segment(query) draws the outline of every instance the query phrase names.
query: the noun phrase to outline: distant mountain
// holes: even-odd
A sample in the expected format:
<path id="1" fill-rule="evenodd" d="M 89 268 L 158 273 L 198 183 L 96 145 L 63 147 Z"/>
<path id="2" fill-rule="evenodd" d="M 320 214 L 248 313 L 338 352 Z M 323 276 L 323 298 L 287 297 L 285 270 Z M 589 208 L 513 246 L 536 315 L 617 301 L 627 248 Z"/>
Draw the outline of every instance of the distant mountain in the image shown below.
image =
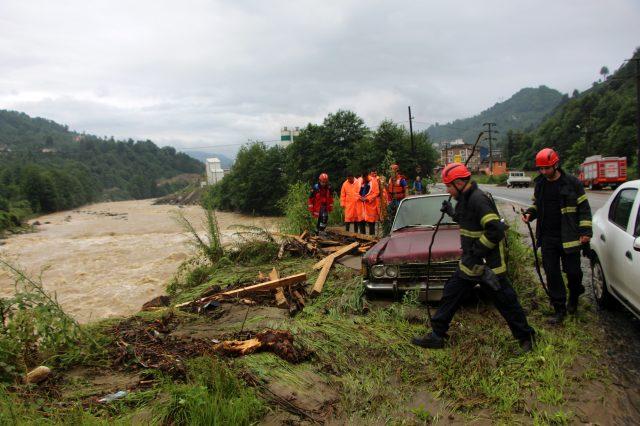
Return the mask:
<path id="1" fill-rule="evenodd" d="M 203 164 L 183 153 L 179 153 L 172 147 L 160 148 L 149 140 L 141 141 L 118 141 L 70 131 L 68 127 L 42 118 L 33 118 L 21 112 L 0 110 L 0 210 L 40 213 L 69 209 L 94 201 L 150 198 L 164 195 L 185 185 L 181 182 L 165 181 L 180 174 L 204 173 Z"/>
<path id="2" fill-rule="evenodd" d="M 509 159 L 516 167 L 533 168 L 533 159 L 536 151 L 544 147 L 551 147 L 558 151 L 564 168 L 572 172 L 588 156 L 599 154 L 603 156 L 626 156 L 628 161 L 628 179 L 638 178 L 636 128 L 635 115 L 637 106 L 636 102 L 635 61 L 628 61 L 611 75 L 604 74 L 603 79 L 593 82 L 592 87 L 580 93 L 576 90 L 570 98 L 566 96 L 563 101 L 536 129 L 526 132 L 513 132 L 506 137 L 505 146 Z M 640 47 L 633 54 L 633 59 L 640 59 Z"/>
<path id="3" fill-rule="evenodd" d="M 461 139 L 468 143 L 474 143 L 480 131 L 484 130 L 483 123 L 488 122 L 496 123 L 496 128 L 501 134 L 505 134 L 510 130 L 527 130 L 536 126 L 552 111 L 559 105 L 563 97 L 562 93 L 544 86 L 536 88 L 523 88 L 506 101 L 498 103 L 488 109 L 473 117 L 458 120 L 442 125 L 438 124 L 430 126 L 426 131 L 434 142 L 438 142 Z"/>
<path id="4" fill-rule="evenodd" d="M 197 151 L 185 150 L 183 152 L 193 158 L 203 162 L 208 158 L 217 157 L 221 162 L 222 169 L 226 169 L 230 168 L 233 163 L 233 160 L 223 154 L 217 153 L 213 153 L 202 151 Z"/>

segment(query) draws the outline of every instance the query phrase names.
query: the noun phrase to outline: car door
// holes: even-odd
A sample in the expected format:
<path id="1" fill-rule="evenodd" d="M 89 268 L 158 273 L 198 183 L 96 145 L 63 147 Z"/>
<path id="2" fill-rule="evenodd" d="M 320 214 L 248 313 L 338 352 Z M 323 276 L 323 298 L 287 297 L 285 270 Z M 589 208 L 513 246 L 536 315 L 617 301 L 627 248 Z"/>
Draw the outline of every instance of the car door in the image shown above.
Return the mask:
<path id="1" fill-rule="evenodd" d="M 633 247 L 634 238 L 631 229 L 635 224 L 635 217 L 632 213 L 637 207 L 636 198 L 639 191 L 635 188 L 623 188 L 616 195 L 609 208 L 607 231 L 600 236 L 604 240 L 607 253 L 606 262 L 603 266 L 607 271 L 611 285 L 616 293 L 631 302 L 637 298 L 633 296 L 634 287 L 629 280 L 633 274 L 634 264 L 638 262 L 638 253 L 634 252 Z"/>
<path id="2" fill-rule="evenodd" d="M 625 251 L 625 256 L 631 257 L 631 268 L 628 274 L 627 274 L 625 287 L 629 289 L 630 302 L 640 311 L 640 252 L 634 250 L 632 246 L 627 247 L 628 255 Z M 632 220 L 630 226 L 630 231 L 633 237 L 632 242 L 640 236 L 640 193 L 637 194 L 632 217 L 635 217 L 635 221 Z"/>

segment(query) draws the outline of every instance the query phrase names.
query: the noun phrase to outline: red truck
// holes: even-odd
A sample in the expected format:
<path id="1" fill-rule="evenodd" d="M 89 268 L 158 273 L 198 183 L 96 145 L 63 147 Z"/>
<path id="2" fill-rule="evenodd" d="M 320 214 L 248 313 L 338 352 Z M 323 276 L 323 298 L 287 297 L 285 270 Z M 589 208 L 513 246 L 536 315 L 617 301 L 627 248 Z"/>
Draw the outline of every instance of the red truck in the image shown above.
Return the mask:
<path id="1" fill-rule="evenodd" d="M 619 185 L 627 180 L 627 161 L 626 157 L 603 157 L 600 155 L 595 155 L 586 158 L 584 162 L 580 165 L 580 169 L 579 178 L 585 187 L 592 189 L 598 189 L 604 186 L 609 186 L 614 189 Z"/>

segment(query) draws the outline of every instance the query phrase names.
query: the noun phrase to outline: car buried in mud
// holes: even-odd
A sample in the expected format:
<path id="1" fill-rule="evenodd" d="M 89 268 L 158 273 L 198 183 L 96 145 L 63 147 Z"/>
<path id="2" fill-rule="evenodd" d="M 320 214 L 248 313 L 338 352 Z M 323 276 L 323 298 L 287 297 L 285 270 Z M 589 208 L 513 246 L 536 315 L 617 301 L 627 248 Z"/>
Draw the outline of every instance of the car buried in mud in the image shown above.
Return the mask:
<path id="1" fill-rule="evenodd" d="M 381 240 L 364 254 L 362 261 L 362 272 L 364 285 L 368 294 L 390 292 L 397 294 L 411 290 L 419 290 L 419 298 L 424 301 L 440 301 L 444 284 L 457 268 L 458 262 L 462 253 L 460 245 L 460 228 L 449 216 L 445 215 L 437 233 L 432 249 L 429 273 L 429 291 L 427 295 L 427 276 L 429 247 L 435 232 L 436 225 L 441 215 L 440 209 L 443 201 L 448 198 L 448 194 L 435 194 L 409 197 L 402 200 L 399 206 L 389 235 Z"/>

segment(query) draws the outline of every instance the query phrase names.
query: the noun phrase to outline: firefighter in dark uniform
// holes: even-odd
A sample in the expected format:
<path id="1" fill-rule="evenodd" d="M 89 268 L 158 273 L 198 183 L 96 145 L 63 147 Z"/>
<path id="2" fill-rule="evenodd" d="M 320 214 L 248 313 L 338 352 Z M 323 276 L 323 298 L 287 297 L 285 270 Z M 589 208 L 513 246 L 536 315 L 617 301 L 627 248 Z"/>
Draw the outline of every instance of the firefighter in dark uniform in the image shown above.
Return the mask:
<path id="1" fill-rule="evenodd" d="M 580 261 L 580 248 L 587 249 L 592 233 L 592 218 L 589 203 L 582 184 L 577 178 L 566 174 L 559 166 L 559 156 L 552 148 L 543 148 L 536 156 L 536 166 L 541 173 L 535 180 L 533 204 L 525 213 L 522 220 L 529 223 L 537 218 L 536 235 L 538 244 L 541 248 L 543 268 L 547 277 L 550 301 L 554 309 L 553 317 L 548 321 L 552 324 L 561 324 L 568 312 L 573 314 L 577 311 L 579 296 L 586 290 L 582 284 L 582 271 Z M 566 292 L 562 271 L 566 273 L 569 291 L 568 305 Z M 559 264 L 562 260 L 562 270 Z"/>
<path id="2" fill-rule="evenodd" d="M 492 298 L 495 305 L 506 321 L 513 335 L 519 342 L 524 352 L 531 352 L 535 333 L 529 325 L 524 312 L 506 274 L 507 269 L 504 250 L 504 243 L 506 226 L 500 219 L 494 201 L 479 188 L 476 183 L 470 180 L 471 173 L 462 163 L 450 163 L 442 171 L 443 181 L 446 185 L 448 193 L 458 201 L 454 211 L 449 201 L 444 201 L 442 211 L 454 218 L 460 226 L 461 244 L 463 253 L 458 268 L 446 283 L 440 305 L 431 322 L 433 331 L 429 334 L 412 339 L 412 343 L 427 348 L 443 348 L 450 323 L 466 294 L 479 282 Z"/>

